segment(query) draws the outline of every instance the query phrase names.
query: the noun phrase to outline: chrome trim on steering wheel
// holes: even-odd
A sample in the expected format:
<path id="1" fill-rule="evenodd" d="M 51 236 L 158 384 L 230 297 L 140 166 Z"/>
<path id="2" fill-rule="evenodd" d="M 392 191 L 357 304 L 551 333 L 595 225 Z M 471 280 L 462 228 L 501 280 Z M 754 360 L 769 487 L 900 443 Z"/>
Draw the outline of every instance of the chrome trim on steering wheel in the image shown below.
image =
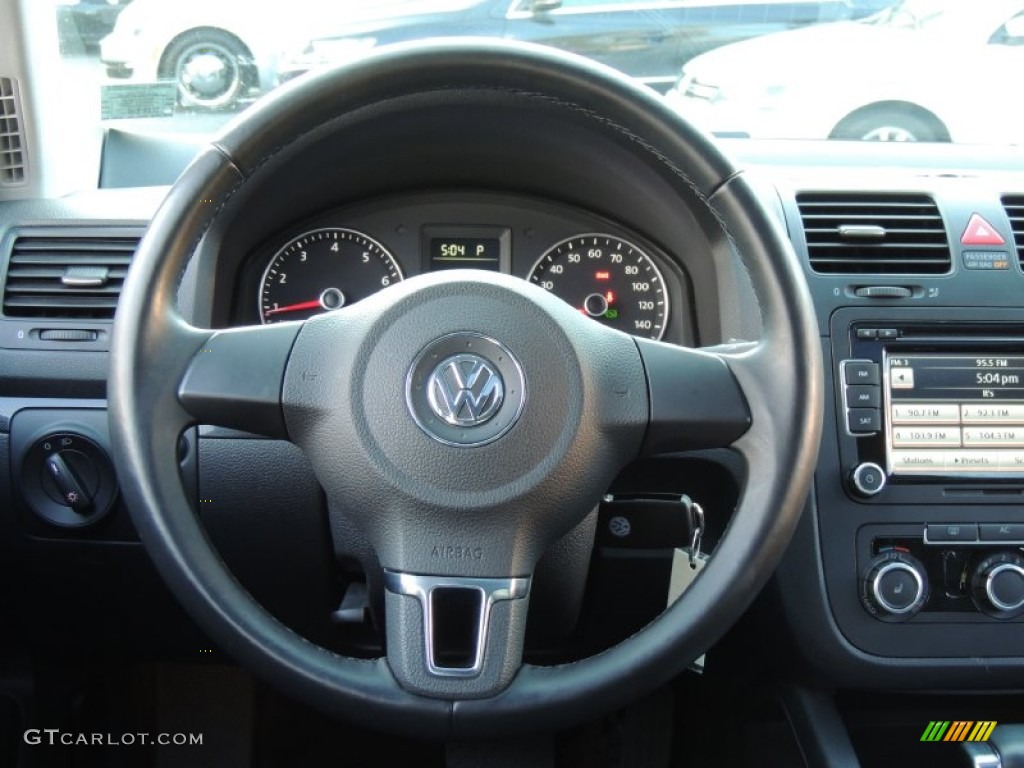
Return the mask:
<path id="1" fill-rule="evenodd" d="M 429 673 L 439 677 L 474 677 L 482 671 L 487 643 L 491 609 L 496 602 L 523 599 L 529 595 L 530 579 L 526 577 L 500 578 L 478 578 L 451 576 L 426 576 L 384 570 L 384 583 L 387 590 L 395 594 L 418 598 L 423 610 L 425 656 Z M 440 666 L 435 656 L 434 637 L 434 617 L 433 592 L 439 589 L 462 589 L 476 592 L 480 599 L 475 648 L 472 665 L 463 667 Z"/>

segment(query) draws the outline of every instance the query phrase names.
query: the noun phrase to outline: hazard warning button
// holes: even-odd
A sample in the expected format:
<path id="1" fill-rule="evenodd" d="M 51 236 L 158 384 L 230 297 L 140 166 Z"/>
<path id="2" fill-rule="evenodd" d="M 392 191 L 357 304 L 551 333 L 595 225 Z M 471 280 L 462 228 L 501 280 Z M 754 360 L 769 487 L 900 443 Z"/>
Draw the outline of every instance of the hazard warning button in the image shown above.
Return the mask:
<path id="1" fill-rule="evenodd" d="M 975 213 L 971 217 L 969 222 L 961 238 L 961 244 L 973 246 L 992 245 L 1005 245 L 1005 240 L 989 222 L 979 214 Z"/>

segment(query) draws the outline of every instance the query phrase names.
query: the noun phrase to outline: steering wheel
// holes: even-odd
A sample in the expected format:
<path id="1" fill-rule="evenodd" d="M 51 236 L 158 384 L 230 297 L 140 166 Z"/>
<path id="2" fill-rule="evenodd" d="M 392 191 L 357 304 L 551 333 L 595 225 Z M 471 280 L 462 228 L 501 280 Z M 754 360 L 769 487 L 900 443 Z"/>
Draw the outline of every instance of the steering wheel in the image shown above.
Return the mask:
<path id="1" fill-rule="evenodd" d="M 162 577 L 197 622 L 241 663 L 286 692 L 319 708 L 370 725 L 437 737 L 482 735 L 566 725 L 609 711 L 681 671 L 733 624 L 769 576 L 788 542 L 807 495 L 821 429 L 822 375 L 817 328 L 797 257 L 746 181 L 709 140 L 670 112 L 655 95 L 608 68 L 539 46 L 471 40 L 396 46 L 342 68 L 294 81 L 242 115 L 193 161 L 170 191 L 143 238 L 124 286 L 113 332 L 109 389 L 111 435 L 122 487 L 140 537 Z M 693 349 L 635 338 L 594 322 L 538 286 L 512 276 L 464 270 L 415 276 L 348 307 L 299 322 L 220 330 L 201 329 L 184 320 L 176 298 L 190 258 L 227 208 L 252 185 L 267 183 L 269 167 L 284 167 L 308 136 L 327 137 L 344 121 L 397 103 L 464 104 L 491 97 L 539 105 L 567 123 L 603 135 L 656 172 L 678 205 L 695 209 L 712 238 L 742 259 L 754 290 L 762 331 L 756 341 Z M 181 432 L 195 423 L 222 425 L 289 440 L 303 449 L 331 505 L 345 509 L 376 551 L 385 580 L 386 657 L 370 661 L 343 657 L 311 643 L 277 621 L 235 580 L 208 540 L 184 489 L 175 454 Z M 737 509 L 712 559 L 684 595 L 648 626 L 604 653 L 547 668 L 521 663 L 532 572 L 547 548 L 590 514 L 620 469 L 642 455 L 728 446 L 743 456 L 747 472 Z M 452 602 L 470 606 L 472 643 L 468 657 L 452 664 L 435 647 Z"/>

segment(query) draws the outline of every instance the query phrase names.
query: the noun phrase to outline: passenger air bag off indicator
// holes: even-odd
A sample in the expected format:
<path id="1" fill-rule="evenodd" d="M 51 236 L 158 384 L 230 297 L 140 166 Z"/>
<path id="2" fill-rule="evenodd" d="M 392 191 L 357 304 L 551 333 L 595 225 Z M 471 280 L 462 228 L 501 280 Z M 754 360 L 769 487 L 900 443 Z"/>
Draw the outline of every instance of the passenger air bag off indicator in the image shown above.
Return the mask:
<path id="1" fill-rule="evenodd" d="M 1008 252 L 1002 250 L 998 251 L 993 250 L 989 251 L 967 250 L 962 251 L 962 260 L 965 269 L 972 270 L 1004 270 L 1009 269 L 1010 264 Z"/>
<path id="2" fill-rule="evenodd" d="M 974 213 L 971 217 L 967 226 L 961 238 L 961 244 L 972 246 L 995 245 L 1004 245 L 1006 241 L 990 223 L 978 213 Z"/>

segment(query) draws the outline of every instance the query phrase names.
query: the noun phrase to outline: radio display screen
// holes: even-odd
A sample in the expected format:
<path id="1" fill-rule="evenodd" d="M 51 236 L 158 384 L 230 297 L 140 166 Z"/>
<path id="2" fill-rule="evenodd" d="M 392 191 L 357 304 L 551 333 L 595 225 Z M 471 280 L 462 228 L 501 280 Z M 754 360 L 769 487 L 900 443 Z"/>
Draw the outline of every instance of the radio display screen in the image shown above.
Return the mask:
<path id="1" fill-rule="evenodd" d="M 1024 356 L 930 355 L 894 355 L 886 357 L 884 372 L 889 472 L 893 474 L 957 475 L 962 474 L 1024 474 Z"/>

